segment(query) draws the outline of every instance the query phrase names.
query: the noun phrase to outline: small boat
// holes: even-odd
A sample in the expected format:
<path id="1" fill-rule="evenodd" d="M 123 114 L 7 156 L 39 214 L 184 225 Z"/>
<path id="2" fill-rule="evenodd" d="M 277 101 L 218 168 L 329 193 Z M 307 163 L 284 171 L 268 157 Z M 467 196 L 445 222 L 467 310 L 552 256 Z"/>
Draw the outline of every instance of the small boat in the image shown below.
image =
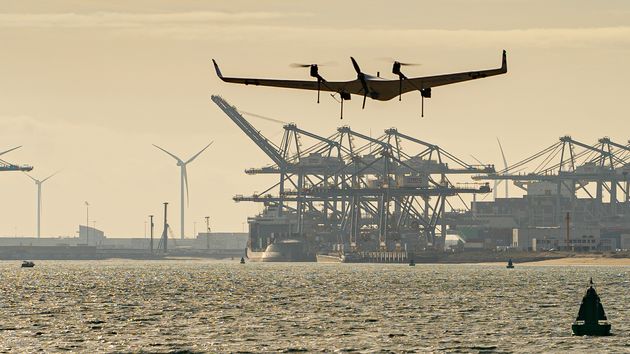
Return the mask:
<path id="1" fill-rule="evenodd" d="M 590 286 L 582 300 L 576 320 L 571 327 L 574 335 L 584 336 L 582 335 L 599 336 L 603 336 L 610 335 L 611 325 L 607 320 L 603 306 L 593 286 L 593 282 L 591 277 L 590 282 Z"/>
<path id="2" fill-rule="evenodd" d="M 317 263 L 341 263 L 342 259 L 340 254 L 316 254 Z"/>
<path id="3" fill-rule="evenodd" d="M 26 261 L 26 260 L 22 262 L 21 267 L 24 268 L 31 268 L 35 266 L 35 263 L 31 261 Z"/>
<path id="4" fill-rule="evenodd" d="M 508 263 L 506 267 L 506 268 L 510 269 L 514 268 L 514 266 L 511 257 L 508 261 Z"/>
<path id="5" fill-rule="evenodd" d="M 240 264 L 245 264 L 245 260 L 244 257 L 241 257 L 240 262 Z"/>

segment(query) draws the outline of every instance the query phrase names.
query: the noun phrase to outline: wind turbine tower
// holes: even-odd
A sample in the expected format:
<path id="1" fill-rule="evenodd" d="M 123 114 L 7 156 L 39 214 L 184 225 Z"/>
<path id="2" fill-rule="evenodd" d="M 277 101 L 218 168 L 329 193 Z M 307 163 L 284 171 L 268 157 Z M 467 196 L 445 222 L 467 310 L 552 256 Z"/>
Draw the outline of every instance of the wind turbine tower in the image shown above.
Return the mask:
<path id="1" fill-rule="evenodd" d="M 188 186 L 186 166 L 193 161 L 214 142 L 212 141 L 201 150 L 194 155 L 186 161 L 184 161 L 170 152 L 154 144 L 152 145 L 161 150 L 176 160 L 177 164 L 180 168 L 180 205 L 181 209 L 180 213 L 180 238 L 184 240 L 185 234 L 185 212 L 184 203 L 186 199 L 187 206 L 189 201 L 188 190 Z"/>
<path id="2" fill-rule="evenodd" d="M 42 184 L 59 172 L 55 172 L 42 180 L 39 180 L 27 174 L 26 174 L 30 179 L 34 181 L 37 187 L 37 238 L 39 239 L 41 236 L 41 206 L 42 208 L 41 194 Z"/>

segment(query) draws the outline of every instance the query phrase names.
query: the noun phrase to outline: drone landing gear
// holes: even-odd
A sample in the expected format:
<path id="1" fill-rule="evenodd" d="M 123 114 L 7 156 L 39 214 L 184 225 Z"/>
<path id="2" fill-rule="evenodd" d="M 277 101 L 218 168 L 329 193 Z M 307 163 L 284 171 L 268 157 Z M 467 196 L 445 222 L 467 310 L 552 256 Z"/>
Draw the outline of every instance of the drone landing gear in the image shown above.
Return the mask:
<path id="1" fill-rule="evenodd" d="M 421 117 L 424 117 L 424 99 L 427 98 L 431 98 L 431 88 L 425 88 L 427 89 L 422 89 L 420 90 L 422 99 L 421 108 Z"/>
<path id="2" fill-rule="evenodd" d="M 351 97 L 350 93 L 344 92 L 340 92 L 340 99 L 341 97 L 340 105 L 341 109 L 340 114 L 340 119 L 343 119 L 343 114 L 344 100 L 350 100 L 351 98 Z M 365 100 L 364 101 L 365 103 Z"/>
<path id="3" fill-rule="evenodd" d="M 320 97 L 321 85 L 321 81 L 322 81 L 321 77 L 318 77 L 317 86 L 317 102 L 319 105 L 320 101 Z"/>

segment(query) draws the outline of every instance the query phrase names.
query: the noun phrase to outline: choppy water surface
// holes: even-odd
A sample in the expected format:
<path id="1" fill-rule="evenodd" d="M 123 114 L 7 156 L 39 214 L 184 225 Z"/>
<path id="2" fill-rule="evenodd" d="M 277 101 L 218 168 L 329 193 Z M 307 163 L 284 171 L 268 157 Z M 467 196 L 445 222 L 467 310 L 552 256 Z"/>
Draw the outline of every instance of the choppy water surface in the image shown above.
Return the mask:
<path id="1" fill-rule="evenodd" d="M 39 261 L 34 269 L 21 269 L 18 262 L 0 262 L 0 351 L 140 352 L 190 351 L 195 352 L 359 351 L 474 352 L 579 352 L 593 351 L 630 352 L 630 267 L 518 267 L 510 271 L 501 266 L 465 265 L 424 265 L 306 264 L 278 264 L 190 261 L 143 261 L 67 262 Z M 598 290 L 616 335 L 609 337 L 572 337 L 570 328 L 591 275 L 598 284 Z"/>

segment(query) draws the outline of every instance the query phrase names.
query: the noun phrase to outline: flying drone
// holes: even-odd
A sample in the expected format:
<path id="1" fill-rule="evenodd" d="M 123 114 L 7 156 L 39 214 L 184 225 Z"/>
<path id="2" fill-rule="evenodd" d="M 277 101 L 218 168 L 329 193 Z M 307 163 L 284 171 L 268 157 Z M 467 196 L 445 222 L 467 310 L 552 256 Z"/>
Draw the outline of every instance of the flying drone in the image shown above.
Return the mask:
<path id="1" fill-rule="evenodd" d="M 398 79 L 389 79 L 381 78 L 379 74 L 373 76 L 362 72 L 356 60 L 352 57 L 350 58 L 357 75 L 356 80 L 346 81 L 329 81 L 323 78 L 319 72 L 318 64 L 297 64 L 298 67 L 309 68 L 311 77 L 317 79 L 308 81 L 296 80 L 224 77 L 221 72 L 218 65 L 214 59 L 212 60 L 218 77 L 225 82 L 249 85 L 277 87 L 317 91 L 317 103 L 320 103 L 320 91 L 333 92 L 333 97 L 338 94 L 340 98 L 341 110 L 341 119 L 343 119 L 343 109 L 344 101 L 351 99 L 351 95 L 363 96 L 362 108 L 364 109 L 367 97 L 375 100 L 386 101 L 399 96 L 399 102 L 405 92 L 419 91 L 422 98 L 422 116 L 424 116 L 424 98 L 431 98 L 433 87 L 441 86 L 503 74 L 507 73 L 507 64 L 506 51 L 504 50 L 502 56 L 502 64 L 500 68 L 463 72 L 421 77 L 408 77 L 400 70 L 404 66 L 414 65 L 412 64 L 394 61 L 392 68 L 392 73 L 398 76 Z"/>

